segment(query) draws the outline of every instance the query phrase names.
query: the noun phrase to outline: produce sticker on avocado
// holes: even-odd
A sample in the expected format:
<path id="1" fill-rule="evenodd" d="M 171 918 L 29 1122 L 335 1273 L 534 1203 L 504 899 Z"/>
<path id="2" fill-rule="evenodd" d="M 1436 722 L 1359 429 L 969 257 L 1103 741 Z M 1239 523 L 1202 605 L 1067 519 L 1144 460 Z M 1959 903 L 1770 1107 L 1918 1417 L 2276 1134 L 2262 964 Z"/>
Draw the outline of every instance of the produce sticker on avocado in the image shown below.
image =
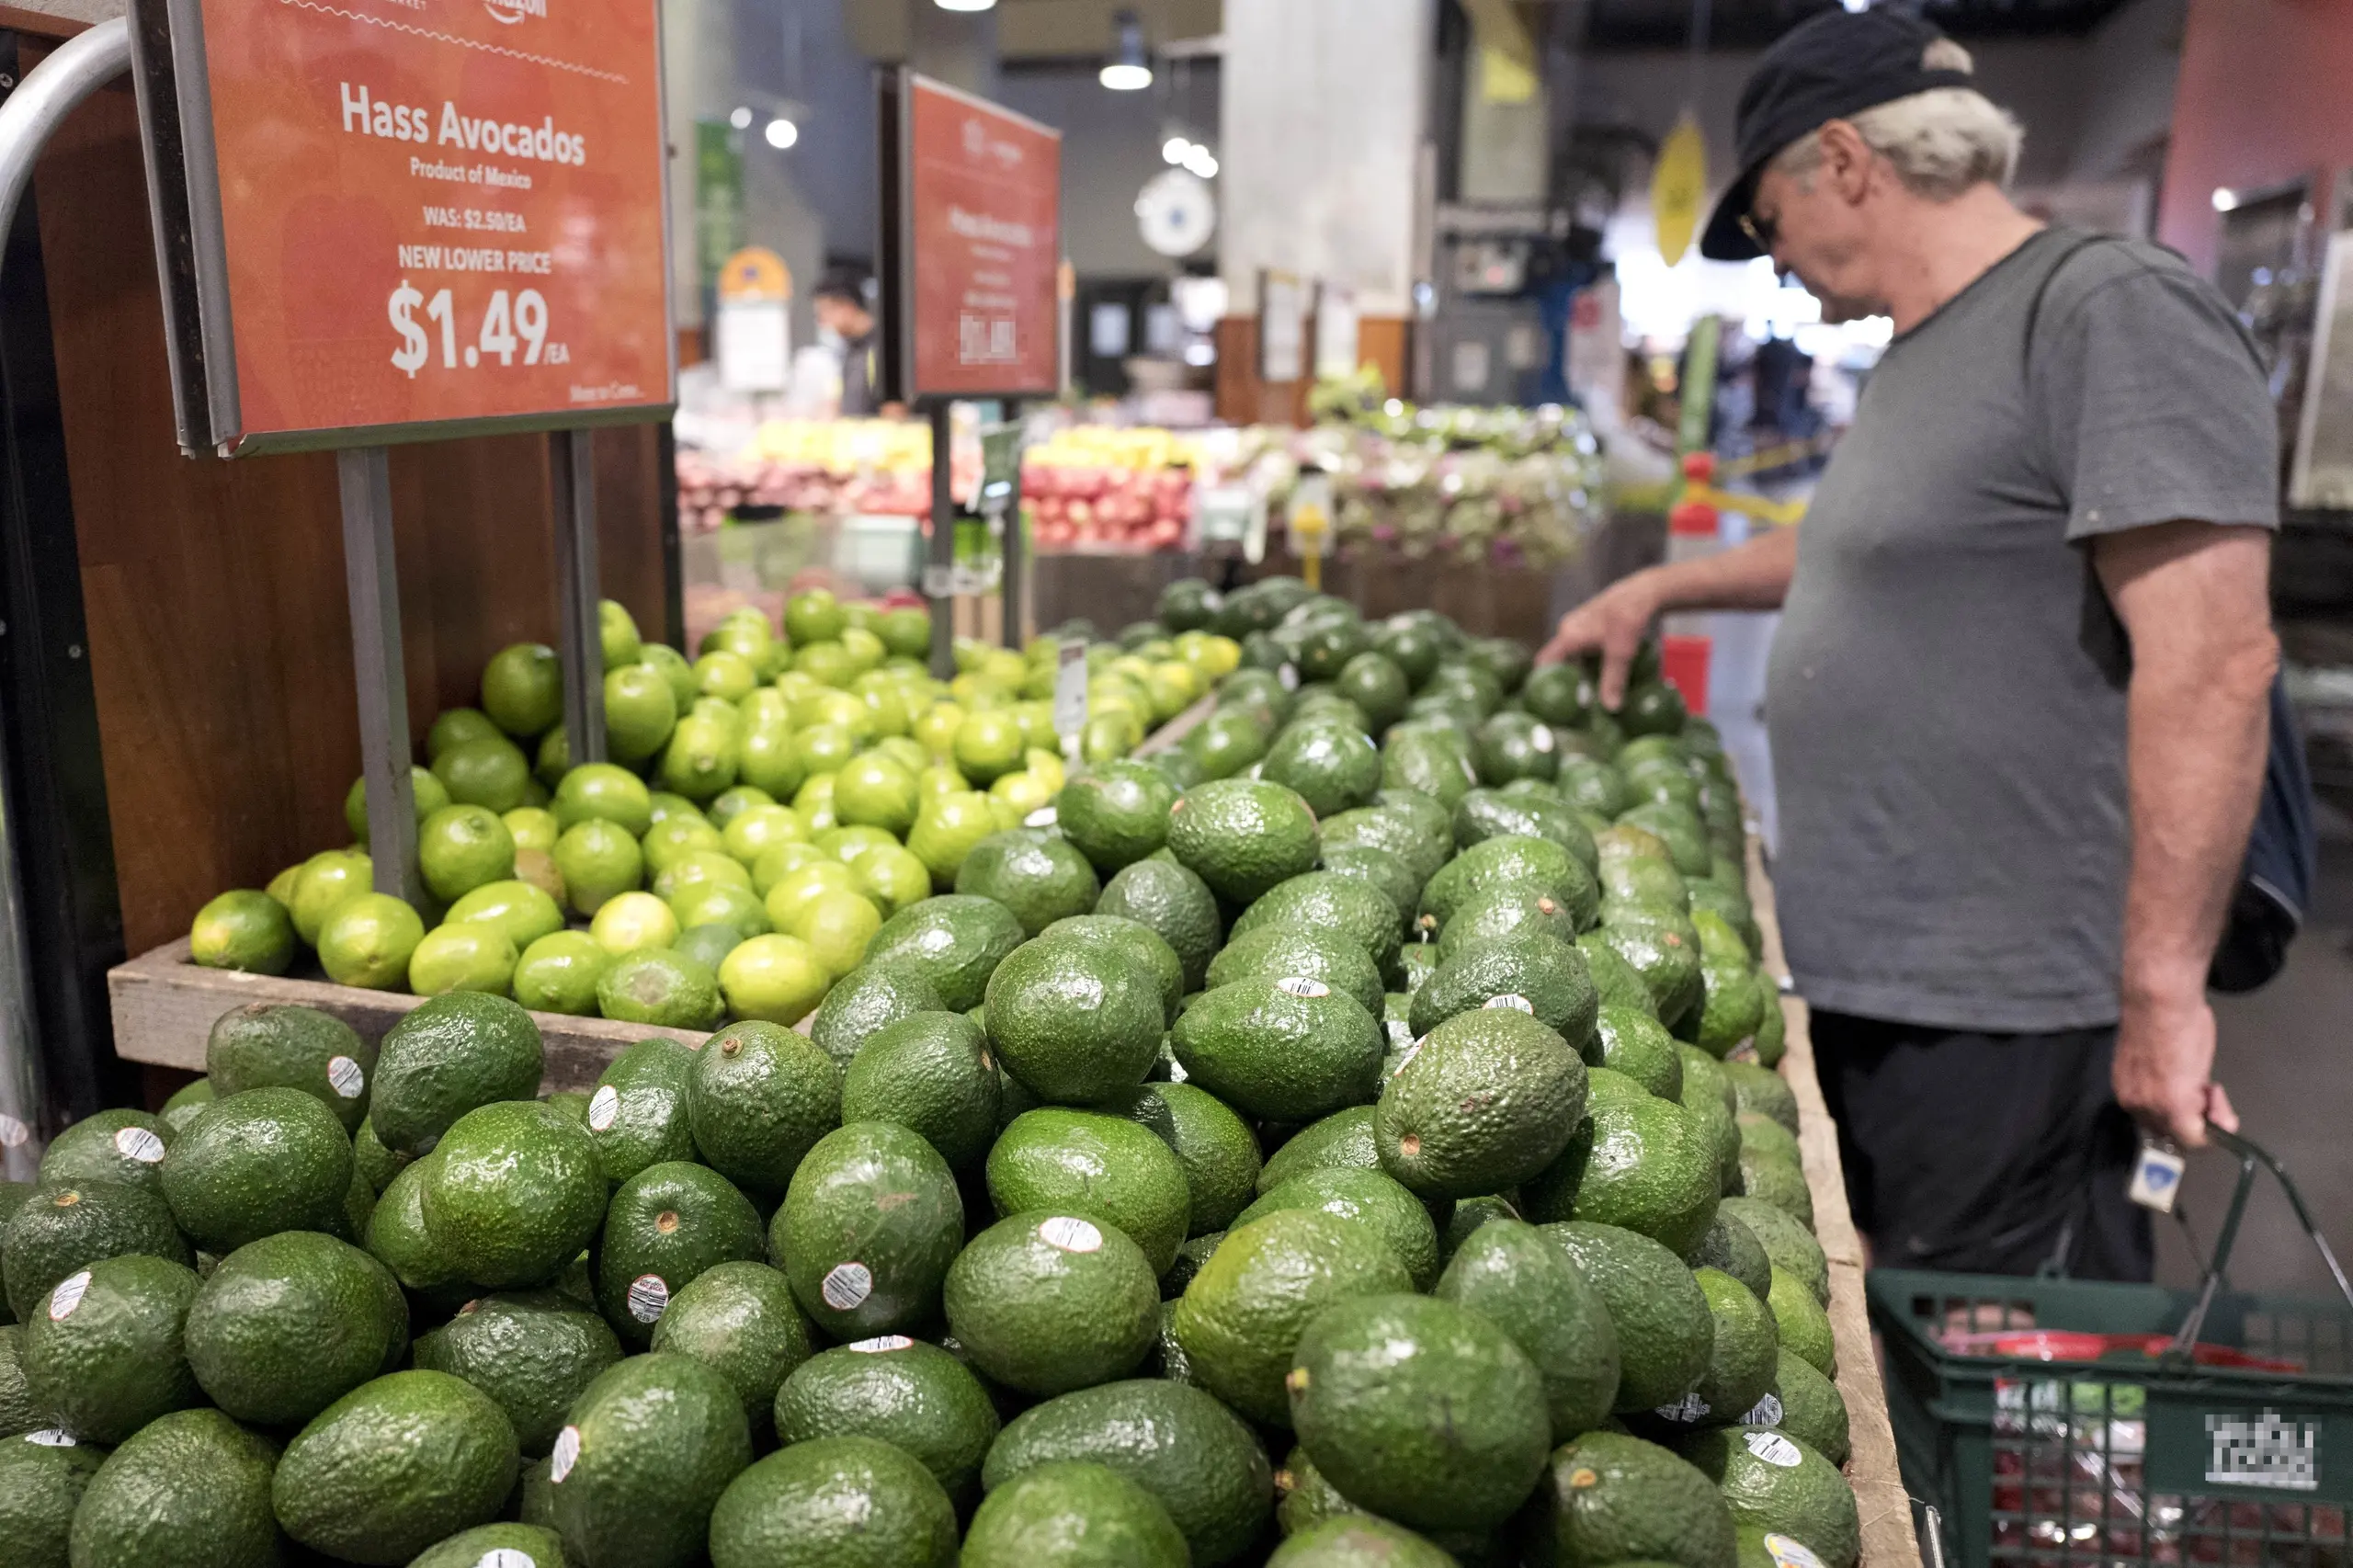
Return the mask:
<path id="1" fill-rule="evenodd" d="M 1790 1537 L 1769 1531 L 1762 1539 L 1762 1543 L 1779 1568 L 1824 1568 L 1821 1559 L 1808 1547 Z"/>
<path id="2" fill-rule="evenodd" d="M 1744 1435 L 1745 1443 L 1752 1454 L 1767 1462 L 1781 1468 L 1797 1468 L 1802 1462 L 1802 1456 L 1797 1447 L 1786 1437 L 1775 1432 L 1751 1431 Z"/>
<path id="3" fill-rule="evenodd" d="M 1764 1394 L 1751 1410 L 1741 1417 L 1740 1424 L 1745 1426 L 1769 1427 L 1779 1426 L 1784 1417 L 1784 1407 L 1776 1394 L 1769 1392 Z"/>
<path id="4" fill-rule="evenodd" d="M 1529 998 L 1518 994 L 1504 994 L 1490 998 L 1482 1005 L 1483 1010 L 1493 1009 L 1507 1009 L 1532 1015 L 1535 1009 Z"/>
<path id="5" fill-rule="evenodd" d="M 1311 978 L 1299 976 L 1288 976 L 1276 981 L 1276 989 L 1294 997 L 1312 999 L 1328 996 L 1331 991 L 1327 984 Z"/>
<path id="6" fill-rule="evenodd" d="M 631 1283 L 627 1293 L 627 1305 L 631 1316 L 639 1322 L 651 1324 L 660 1318 L 669 1301 L 669 1291 L 665 1281 L 658 1275 L 647 1274 L 639 1277 Z"/>
<path id="7" fill-rule="evenodd" d="M 838 1311 L 849 1311 L 862 1304 L 872 1292 L 873 1279 L 870 1269 L 862 1263 L 854 1260 L 836 1265 L 823 1278 L 820 1287 L 821 1297 L 827 1305 Z"/>
<path id="8" fill-rule="evenodd" d="M 867 1354 L 892 1352 L 908 1348 L 915 1343 L 910 1337 L 901 1335 L 888 1335 L 872 1337 L 849 1344 L 845 1347 L 853 1352 Z"/>
<path id="9" fill-rule="evenodd" d="M 125 1157 L 141 1163 L 154 1164 L 163 1160 L 165 1148 L 157 1134 L 148 1129 L 133 1126 L 119 1129 L 113 1137 L 114 1145 Z"/>
<path id="10" fill-rule="evenodd" d="M 1040 1222 L 1037 1233 L 1040 1238 L 1058 1249 L 1074 1254 L 1091 1254 L 1099 1250 L 1103 1244 L 1103 1238 L 1098 1227 L 1085 1220 L 1067 1216 L 1057 1216 Z"/>
<path id="11" fill-rule="evenodd" d="M 587 1124 L 592 1131 L 602 1131 L 609 1130 L 617 1120 L 619 1108 L 619 1095 L 614 1085 L 605 1085 L 597 1088 L 590 1099 L 586 1116 Z"/>
<path id="12" fill-rule="evenodd" d="M 348 1056 L 335 1055 L 327 1063 L 327 1076 L 330 1084 L 338 1096 L 346 1099 L 356 1099 L 365 1089 L 365 1073 L 359 1063 Z"/>
<path id="13" fill-rule="evenodd" d="M 45 1428 L 24 1434 L 24 1441 L 38 1446 L 59 1448 L 71 1448 L 78 1446 L 78 1440 L 62 1429 L 54 1428 Z"/>
<path id="14" fill-rule="evenodd" d="M 581 1437 L 577 1426 L 566 1426 L 560 1432 L 551 1449 L 550 1475 L 551 1484 L 560 1484 L 576 1463 L 581 1450 Z"/>
<path id="15" fill-rule="evenodd" d="M 62 1322 L 71 1316 L 79 1307 L 91 1283 L 91 1272 L 85 1268 L 62 1281 L 53 1290 L 48 1314 L 52 1322 Z"/>

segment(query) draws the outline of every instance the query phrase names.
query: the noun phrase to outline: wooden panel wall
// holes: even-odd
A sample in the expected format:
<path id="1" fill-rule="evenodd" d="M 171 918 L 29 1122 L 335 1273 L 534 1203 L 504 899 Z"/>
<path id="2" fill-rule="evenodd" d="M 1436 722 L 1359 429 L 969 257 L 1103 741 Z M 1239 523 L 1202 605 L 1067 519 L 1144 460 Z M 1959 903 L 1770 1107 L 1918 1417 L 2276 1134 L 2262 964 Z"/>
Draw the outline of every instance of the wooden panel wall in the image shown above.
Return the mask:
<path id="1" fill-rule="evenodd" d="M 227 886 L 258 886 L 287 863 L 347 840 L 340 802 L 360 766 L 335 467 L 331 455 L 191 461 L 175 448 L 161 312 L 131 95 L 124 84 L 79 109 L 39 166 L 36 181 L 126 942 L 134 953 L 182 934 L 199 903 Z M 500 646 L 517 640 L 554 641 L 557 619 L 545 437 L 506 437 L 394 449 L 392 462 L 412 729 L 418 737 L 441 706 L 474 701 L 481 665 Z M 604 591 L 630 606 L 648 637 L 666 637 L 656 431 L 642 426 L 597 437 Z"/>
<path id="2" fill-rule="evenodd" d="M 1215 337 L 1218 353 L 1214 409 L 1219 419 L 1239 424 L 1306 424 L 1311 379 L 1272 384 L 1262 380 L 1259 373 L 1259 322 L 1256 316 L 1228 316 L 1218 323 Z M 1410 324 L 1404 318 L 1366 317 L 1359 322 L 1359 357 L 1381 369 L 1392 395 L 1403 396 L 1408 384 Z M 1313 318 L 1307 325 L 1307 342 L 1313 345 Z"/>

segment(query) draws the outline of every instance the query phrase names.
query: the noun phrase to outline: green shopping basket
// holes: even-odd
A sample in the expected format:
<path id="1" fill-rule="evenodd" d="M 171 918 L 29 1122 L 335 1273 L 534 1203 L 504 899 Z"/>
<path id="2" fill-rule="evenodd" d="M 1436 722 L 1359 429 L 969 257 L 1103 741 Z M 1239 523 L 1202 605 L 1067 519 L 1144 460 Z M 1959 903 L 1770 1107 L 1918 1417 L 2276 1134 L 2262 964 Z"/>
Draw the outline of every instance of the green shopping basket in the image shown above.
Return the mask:
<path id="1" fill-rule="evenodd" d="M 1952 1568 L 2353 1568 L 2353 1288 L 2279 1163 L 2249 1141 L 2216 1131 L 2215 1141 L 2240 1157 L 2237 1185 L 2200 1289 L 1876 1269 L 1867 1278 L 1869 1312 L 1884 1350 L 1887 1400 L 1905 1488 L 1930 1508 L 1929 1562 Z M 2274 1174 L 2343 1294 L 2342 1302 L 2233 1291 L 2222 1278 L 2258 1166 Z"/>

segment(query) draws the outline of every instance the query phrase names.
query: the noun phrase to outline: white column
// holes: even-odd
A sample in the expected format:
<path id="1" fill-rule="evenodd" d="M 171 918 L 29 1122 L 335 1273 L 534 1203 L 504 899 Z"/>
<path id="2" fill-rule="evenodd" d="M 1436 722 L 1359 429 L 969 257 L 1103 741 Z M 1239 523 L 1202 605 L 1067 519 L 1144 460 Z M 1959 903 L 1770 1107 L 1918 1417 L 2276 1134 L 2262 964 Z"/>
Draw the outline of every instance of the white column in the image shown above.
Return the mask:
<path id="1" fill-rule="evenodd" d="M 1435 35 L 1433 0 L 1225 0 L 1222 90 L 1220 264 L 1236 315 L 1256 313 L 1258 269 L 1272 268 L 1353 287 L 1366 316 L 1403 317 L 1410 314 L 1416 232 L 1416 164 L 1425 137 Z"/>

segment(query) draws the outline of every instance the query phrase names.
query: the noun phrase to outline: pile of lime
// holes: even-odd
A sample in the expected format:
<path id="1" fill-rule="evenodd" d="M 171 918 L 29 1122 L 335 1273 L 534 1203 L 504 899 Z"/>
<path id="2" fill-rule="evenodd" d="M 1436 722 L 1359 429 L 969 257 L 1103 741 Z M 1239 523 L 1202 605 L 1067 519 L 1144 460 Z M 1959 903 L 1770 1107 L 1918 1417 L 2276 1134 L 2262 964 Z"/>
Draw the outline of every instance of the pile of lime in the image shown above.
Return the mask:
<path id="1" fill-rule="evenodd" d="M 1374 624 L 1278 578 L 1221 600 L 1198 584 L 1171 590 L 1159 635 L 1214 626 L 1247 651 L 1211 717 L 1171 751 L 1076 771 L 1054 794 L 1054 821 L 983 835 L 948 892 L 915 897 L 880 926 L 802 1032 L 750 1018 L 694 1045 L 649 1037 L 582 1082 L 514 999 L 461 990 L 424 1001 L 374 1042 L 321 1011 L 256 1004 L 217 1021 L 203 1077 L 153 1114 L 110 1110 L 59 1136 L 32 1187 L 1 1188 L 0 1474 L 0 1531 L 14 1564 L 406 1562 L 424 1568 L 1159 1568 L 1504 1565 L 1854 1568 L 1861 1553 L 1844 1405 L 1774 989 L 1756 965 L 1737 793 L 1712 730 L 1685 717 L 1648 658 L 1620 714 L 1597 711 L 1586 678 L 1423 614 Z M 664 925 L 652 905 L 604 905 L 604 926 Z"/>
<path id="2" fill-rule="evenodd" d="M 201 965 L 281 975 L 310 961 L 337 983 L 434 995 L 462 990 L 510 996 L 539 1011 L 706 1030 L 729 1018 L 799 1022 L 858 964 L 881 925 L 916 901 L 952 891 L 976 846 L 1051 807 L 1067 775 L 1052 703 L 1067 634 L 1038 638 L 1024 653 L 961 641 L 950 681 L 926 673 L 932 622 L 924 608 L 840 602 L 821 589 L 788 600 L 782 634 L 756 608 L 734 612 L 706 636 L 697 661 L 643 641 L 622 605 L 602 605 L 608 763 L 573 766 L 564 732 L 562 671 L 551 648 L 521 643 L 498 653 L 483 670 L 481 707 L 442 712 L 412 774 L 425 910 L 373 889 L 365 779 L 352 785 L 344 812 L 355 842 L 285 869 L 264 889 L 234 889 L 205 904 L 190 927 L 191 957 Z M 1086 647 L 1087 717 L 1071 749 L 1083 766 L 1120 759 L 1239 663 L 1238 642 L 1197 630 Z"/>

